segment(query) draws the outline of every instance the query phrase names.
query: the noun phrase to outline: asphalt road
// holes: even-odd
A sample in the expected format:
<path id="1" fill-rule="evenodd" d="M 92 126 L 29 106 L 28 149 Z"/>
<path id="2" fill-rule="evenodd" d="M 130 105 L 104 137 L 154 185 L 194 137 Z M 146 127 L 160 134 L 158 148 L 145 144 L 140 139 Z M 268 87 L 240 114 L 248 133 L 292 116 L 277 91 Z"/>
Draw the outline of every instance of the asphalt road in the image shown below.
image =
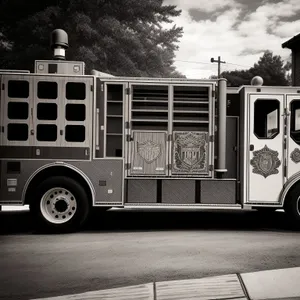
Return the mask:
<path id="1" fill-rule="evenodd" d="M 0 212 L 0 299 L 25 299 L 55 296 L 157 281 L 197 278 L 231 273 L 256 271 L 300 266 L 300 231 L 293 229 L 282 212 L 266 215 L 255 212 L 157 212 L 111 211 L 104 214 L 96 213 L 81 233 L 62 235 L 41 235 L 33 232 L 29 212 Z"/>

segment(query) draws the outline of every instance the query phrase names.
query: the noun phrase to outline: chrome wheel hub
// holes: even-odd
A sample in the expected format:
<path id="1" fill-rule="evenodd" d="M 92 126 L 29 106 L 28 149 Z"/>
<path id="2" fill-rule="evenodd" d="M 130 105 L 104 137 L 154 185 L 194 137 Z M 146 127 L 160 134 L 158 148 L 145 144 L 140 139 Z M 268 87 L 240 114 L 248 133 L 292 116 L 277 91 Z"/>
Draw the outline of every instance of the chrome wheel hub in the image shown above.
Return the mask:
<path id="1" fill-rule="evenodd" d="M 73 194 L 68 190 L 64 188 L 56 187 L 49 190 L 43 195 L 41 200 L 40 205 L 41 212 L 44 218 L 50 222 L 56 224 L 60 224 L 68 222 L 74 215 L 77 209 L 77 202 Z"/>

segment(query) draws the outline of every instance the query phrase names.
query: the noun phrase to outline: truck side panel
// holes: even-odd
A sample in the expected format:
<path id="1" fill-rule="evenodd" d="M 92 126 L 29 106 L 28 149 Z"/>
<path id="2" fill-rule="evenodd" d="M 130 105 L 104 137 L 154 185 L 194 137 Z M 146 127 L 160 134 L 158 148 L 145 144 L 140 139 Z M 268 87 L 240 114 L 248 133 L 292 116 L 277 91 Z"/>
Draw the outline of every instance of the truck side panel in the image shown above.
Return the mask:
<path id="1" fill-rule="evenodd" d="M 91 162 L 89 161 L 66 161 L 64 163 L 56 163 L 44 160 L 14 160 L 16 161 L 3 160 L 1 166 L 1 179 L 0 204 L 22 204 L 22 194 L 25 187 L 32 178 L 30 178 L 32 175 L 46 169 L 53 168 L 66 165 L 70 168 L 77 169 L 82 173 L 86 175 L 90 181 L 94 190 L 95 198 L 94 205 L 122 205 L 123 201 L 123 161 L 115 159 L 104 159 Z M 60 175 L 60 173 L 53 172 L 53 175 Z"/>

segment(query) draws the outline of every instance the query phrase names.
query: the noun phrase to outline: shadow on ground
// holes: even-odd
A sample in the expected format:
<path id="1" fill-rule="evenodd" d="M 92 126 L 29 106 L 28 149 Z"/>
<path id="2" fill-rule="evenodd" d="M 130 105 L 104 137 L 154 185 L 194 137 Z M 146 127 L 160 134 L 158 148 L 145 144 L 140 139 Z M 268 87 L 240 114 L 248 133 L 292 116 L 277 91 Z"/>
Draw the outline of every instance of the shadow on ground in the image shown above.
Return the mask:
<path id="1" fill-rule="evenodd" d="M 82 230 L 84 232 L 95 233 L 101 231 L 109 232 L 130 231 L 190 230 L 272 230 L 299 231 L 299 226 L 296 227 L 288 218 L 285 213 L 278 211 L 271 213 L 263 213 L 255 211 L 215 211 L 168 211 L 164 210 L 160 211 L 130 210 L 111 210 L 104 213 L 98 209 L 94 209 L 89 220 Z M 7 234 L 30 233 L 34 232 L 34 226 L 29 211 L 2 211 L 0 214 L 0 234 Z"/>

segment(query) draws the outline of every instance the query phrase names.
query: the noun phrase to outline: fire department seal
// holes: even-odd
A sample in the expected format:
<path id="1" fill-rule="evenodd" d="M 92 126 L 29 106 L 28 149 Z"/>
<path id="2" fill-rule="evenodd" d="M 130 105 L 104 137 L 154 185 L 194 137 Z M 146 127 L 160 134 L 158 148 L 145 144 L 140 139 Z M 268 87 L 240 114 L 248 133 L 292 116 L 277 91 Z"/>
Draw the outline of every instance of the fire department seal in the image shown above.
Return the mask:
<path id="1" fill-rule="evenodd" d="M 265 178 L 273 174 L 278 174 L 279 172 L 277 168 L 282 164 L 278 158 L 278 152 L 270 149 L 269 149 L 266 144 L 265 147 L 260 150 L 254 151 L 253 153 L 253 157 L 250 162 L 250 163 L 253 167 L 253 173 L 255 173 L 261 175 Z"/>
<path id="2" fill-rule="evenodd" d="M 300 150 L 297 148 L 295 148 L 292 152 L 290 156 L 291 160 L 295 163 L 299 163 L 300 161 Z"/>
<path id="3" fill-rule="evenodd" d="M 144 161 L 149 164 L 155 161 L 161 154 L 161 145 L 153 142 L 154 141 L 149 140 L 148 141 L 141 143 L 138 142 L 137 145 L 137 152 Z"/>
<path id="4" fill-rule="evenodd" d="M 194 172 L 192 173 L 200 172 L 206 170 L 206 159 L 207 137 L 207 133 L 199 132 L 175 132 L 174 153 L 174 164 L 173 164 L 175 172 Z"/>

